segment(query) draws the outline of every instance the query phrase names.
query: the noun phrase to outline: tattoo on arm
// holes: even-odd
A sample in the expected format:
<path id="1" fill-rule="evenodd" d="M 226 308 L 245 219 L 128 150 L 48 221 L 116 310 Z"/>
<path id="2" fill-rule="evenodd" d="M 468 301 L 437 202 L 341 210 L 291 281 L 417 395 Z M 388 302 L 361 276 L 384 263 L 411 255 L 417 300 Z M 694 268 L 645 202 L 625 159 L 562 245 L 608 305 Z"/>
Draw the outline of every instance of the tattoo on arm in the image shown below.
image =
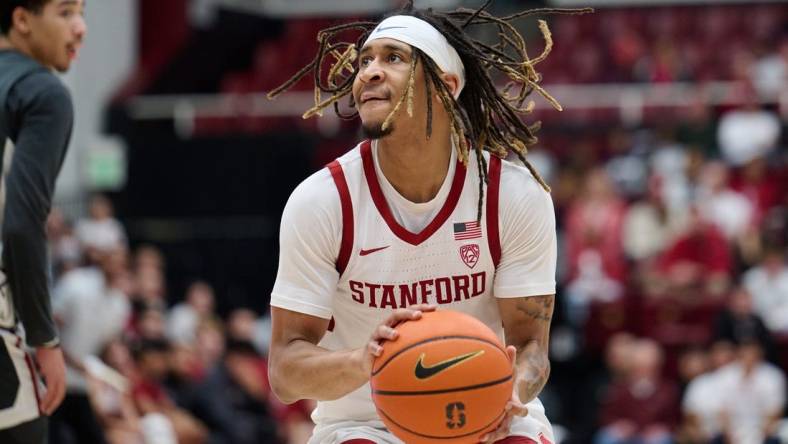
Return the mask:
<path id="1" fill-rule="evenodd" d="M 546 322 L 550 322 L 552 318 L 553 307 L 554 303 L 554 296 L 549 295 L 547 296 L 536 296 L 528 298 L 518 302 L 517 309 L 528 318 L 537 321 Z"/>
<path id="2" fill-rule="evenodd" d="M 544 338 L 540 339 L 533 338 L 522 344 L 518 351 L 518 364 L 519 372 L 517 385 L 520 398 L 523 403 L 527 403 L 538 395 L 546 384 L 550 374 L 550 365 L 547 347 L 547 330 L 551 321 L 554 307 L 554 295 L 549 295 L 524 298 L 518 302 L 516 307 L 522 317 L 529 322 L 541 324 L 540 328 L 545 329 Z"/>
<path id="3" fill-rule="evenodd" d="M 517 360 L 521 362 L 522 376 L 518 382 L 518 390 L 521 402 L 526 403 L 535 398 L 541 391 L 545 385 L 549 377 L 551 369 L 547 351 L 542 349 L 536 341 L 530 341 L 522 351 L 522 358 Z"/>

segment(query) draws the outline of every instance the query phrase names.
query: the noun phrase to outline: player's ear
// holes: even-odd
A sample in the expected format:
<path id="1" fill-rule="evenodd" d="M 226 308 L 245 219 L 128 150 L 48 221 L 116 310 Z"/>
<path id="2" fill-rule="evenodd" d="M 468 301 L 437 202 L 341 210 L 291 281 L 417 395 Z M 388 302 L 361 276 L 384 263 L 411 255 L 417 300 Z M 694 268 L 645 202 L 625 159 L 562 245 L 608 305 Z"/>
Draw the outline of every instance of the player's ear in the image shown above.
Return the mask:
<path id="1" fill-rule="evenodd" d="M 14 29 L 18 32 L 23 35 L 27 35 L 31 33 L 31 29 L 30 18 L 31 12 L 26 9 L 22 7 L 16 7 L 12 13 L 12 29 Z"/>
<path id="2" fill-rule="evenodd" d="M 447 86 L 452 95 L 454 96 L 456 92 L 459 87 L 459 80 L 456 74 L 450 73 L 441 72 L 439 76 L 442 80 Z"/>

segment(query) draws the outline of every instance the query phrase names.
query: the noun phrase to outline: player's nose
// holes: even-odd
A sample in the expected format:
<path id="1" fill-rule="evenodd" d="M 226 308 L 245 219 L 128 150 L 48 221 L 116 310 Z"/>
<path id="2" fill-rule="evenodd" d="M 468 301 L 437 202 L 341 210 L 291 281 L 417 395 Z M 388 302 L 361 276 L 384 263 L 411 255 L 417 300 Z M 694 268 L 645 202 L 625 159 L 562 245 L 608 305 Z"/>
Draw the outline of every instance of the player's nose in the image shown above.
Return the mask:
<path id="1" fill-rule="evenodd" d="M 377 60 L 373 60 L 360 71 L 359 76 L 360 80 L 366 83 L 372 82 L 376 82 L 381 81 L 385 79 L 385 72 L 380 64 Z"/>
<path id="2" fill-rule="evenodd" d="M 75 20 L 72 30 L 75 37 L 80 41 L 83 39 L 87 31 L 87 25 L 83 16 L 78 16 Z"/>

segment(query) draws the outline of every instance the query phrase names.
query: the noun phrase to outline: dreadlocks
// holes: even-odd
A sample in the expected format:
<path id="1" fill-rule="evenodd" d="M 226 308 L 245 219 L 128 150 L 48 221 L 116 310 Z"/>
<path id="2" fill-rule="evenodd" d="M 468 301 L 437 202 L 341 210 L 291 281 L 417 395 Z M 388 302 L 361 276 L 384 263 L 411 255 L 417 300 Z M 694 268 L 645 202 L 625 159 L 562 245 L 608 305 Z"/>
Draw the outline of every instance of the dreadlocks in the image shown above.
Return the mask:
<path id="1" fill-rule="evenodd" d="M 524 38 L 510 22 L 522 17 L 546 14 L 580 14 L 591 12 L 591 8 L 577 9 L 544 8 L 528 10 L 502 17 L 494 16 L 485 10 L 493 1 L 488 0 L 478 9 L 461 8 L 448 13 L 414 9 L 412 0 L 397 15 L 410 15 L 427 22 L 440 32 L 457 52 L 465 68 L 466 85 L 457 100 L 440 77 L 440 70 L 432 59 L 414 46 L 407 88 L 385 120 L 381 128 L 384 132 L 404 103 L 407 112 L 411 117 L 416 65 L 421 60 L 425 74 L 424 79 L 427 97 L 431 97 L 434 91 L 450 118 L 451 137 L 460 161 L 467 165 L 470 146 L 475 150 L 478 169 L 482 180 L 479 185 L 480 195 L 477 216 L 481 217 L 484 186 L 487 182 L 487 167 L 482 149 L 504 159 L 510 151 L 514 152 L 544 189 L 549 192 L 550 188 L 526 158 L 527 149 L 538 141 L 535 134 L 540 126 L 539 122 L 527 126 L 520 117 L 534 110 L 534 101 L 525 101 L 533 91 L 539 92 L 556 110 L 561 110 L 560 104 L 539 85 L 541 78 L 534 66 L 544 60 L 552 49 L 552 38 L 546 22 L 539 19 L 538 25 L 546 45 L 540 55 L 533 58 L 529 56 Z M 359 68 L 354 62 L 360 48 L 378 23 L 361 21 L 331 27 L 318 32 L 319 50 L 314 59 L 286 82 L 267 94 L 270 99 L 282 93 L 311 71 L 314 77 L 315 89 L 315 105 L 304 113 L 304 118 L 322 114 L 322 110 L 332 105 L 339 116 L 346 119 L 356 118 L 357 113 L 343 114 L 339 107 L 339 100 L 350 94 L 349 107 L 353 108 L 352 85 Z M 490 45 L 474 38 L 465 32 L 466 28 L 486 25 L 495 29 L 498 39 L 497 43 Z M 355 42 L 335 41 L 337 36 L 350 30 L 361 31 L 360 35 Z M 432 101 L 427 99 L 427 139 L 432 135 Z M 508 81 L 500 91 L 496 86 L 492 75 L 504 75 Z M 327 63 L 331 67 L 323 80 L 322 72 Z M 322 94 L 330 95 L 326 100 L 322 100 Z"/>

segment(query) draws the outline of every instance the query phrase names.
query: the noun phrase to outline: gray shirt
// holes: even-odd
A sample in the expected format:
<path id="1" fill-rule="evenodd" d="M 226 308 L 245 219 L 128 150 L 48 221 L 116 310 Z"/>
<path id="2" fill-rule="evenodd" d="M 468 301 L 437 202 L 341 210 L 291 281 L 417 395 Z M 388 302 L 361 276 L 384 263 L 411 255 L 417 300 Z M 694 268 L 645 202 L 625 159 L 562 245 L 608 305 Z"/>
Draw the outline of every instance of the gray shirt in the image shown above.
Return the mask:
<path id="1" fill-rule="evenodd" d="M 5 196 L 0 213 L 2 217 L 2 264 L 8 279 L 2 293 L 7 298 L 10 293 L 16 318 L 23 324 L 28 344 L 33 347 L 57 341 L 57 332 L 53 321 L 50 304 L 47 248 L 45 227 L 57 178 L 66 153 L 73 125 L 73 105 L 67 89 L 52 72 L 28 57 L 14 50 L 0 50 L 0 158 L 4 157 L 6 146 L 12 141 L 14 148 L 9 165 L 3 165 L 4 176 L 0 188 Z"/>

